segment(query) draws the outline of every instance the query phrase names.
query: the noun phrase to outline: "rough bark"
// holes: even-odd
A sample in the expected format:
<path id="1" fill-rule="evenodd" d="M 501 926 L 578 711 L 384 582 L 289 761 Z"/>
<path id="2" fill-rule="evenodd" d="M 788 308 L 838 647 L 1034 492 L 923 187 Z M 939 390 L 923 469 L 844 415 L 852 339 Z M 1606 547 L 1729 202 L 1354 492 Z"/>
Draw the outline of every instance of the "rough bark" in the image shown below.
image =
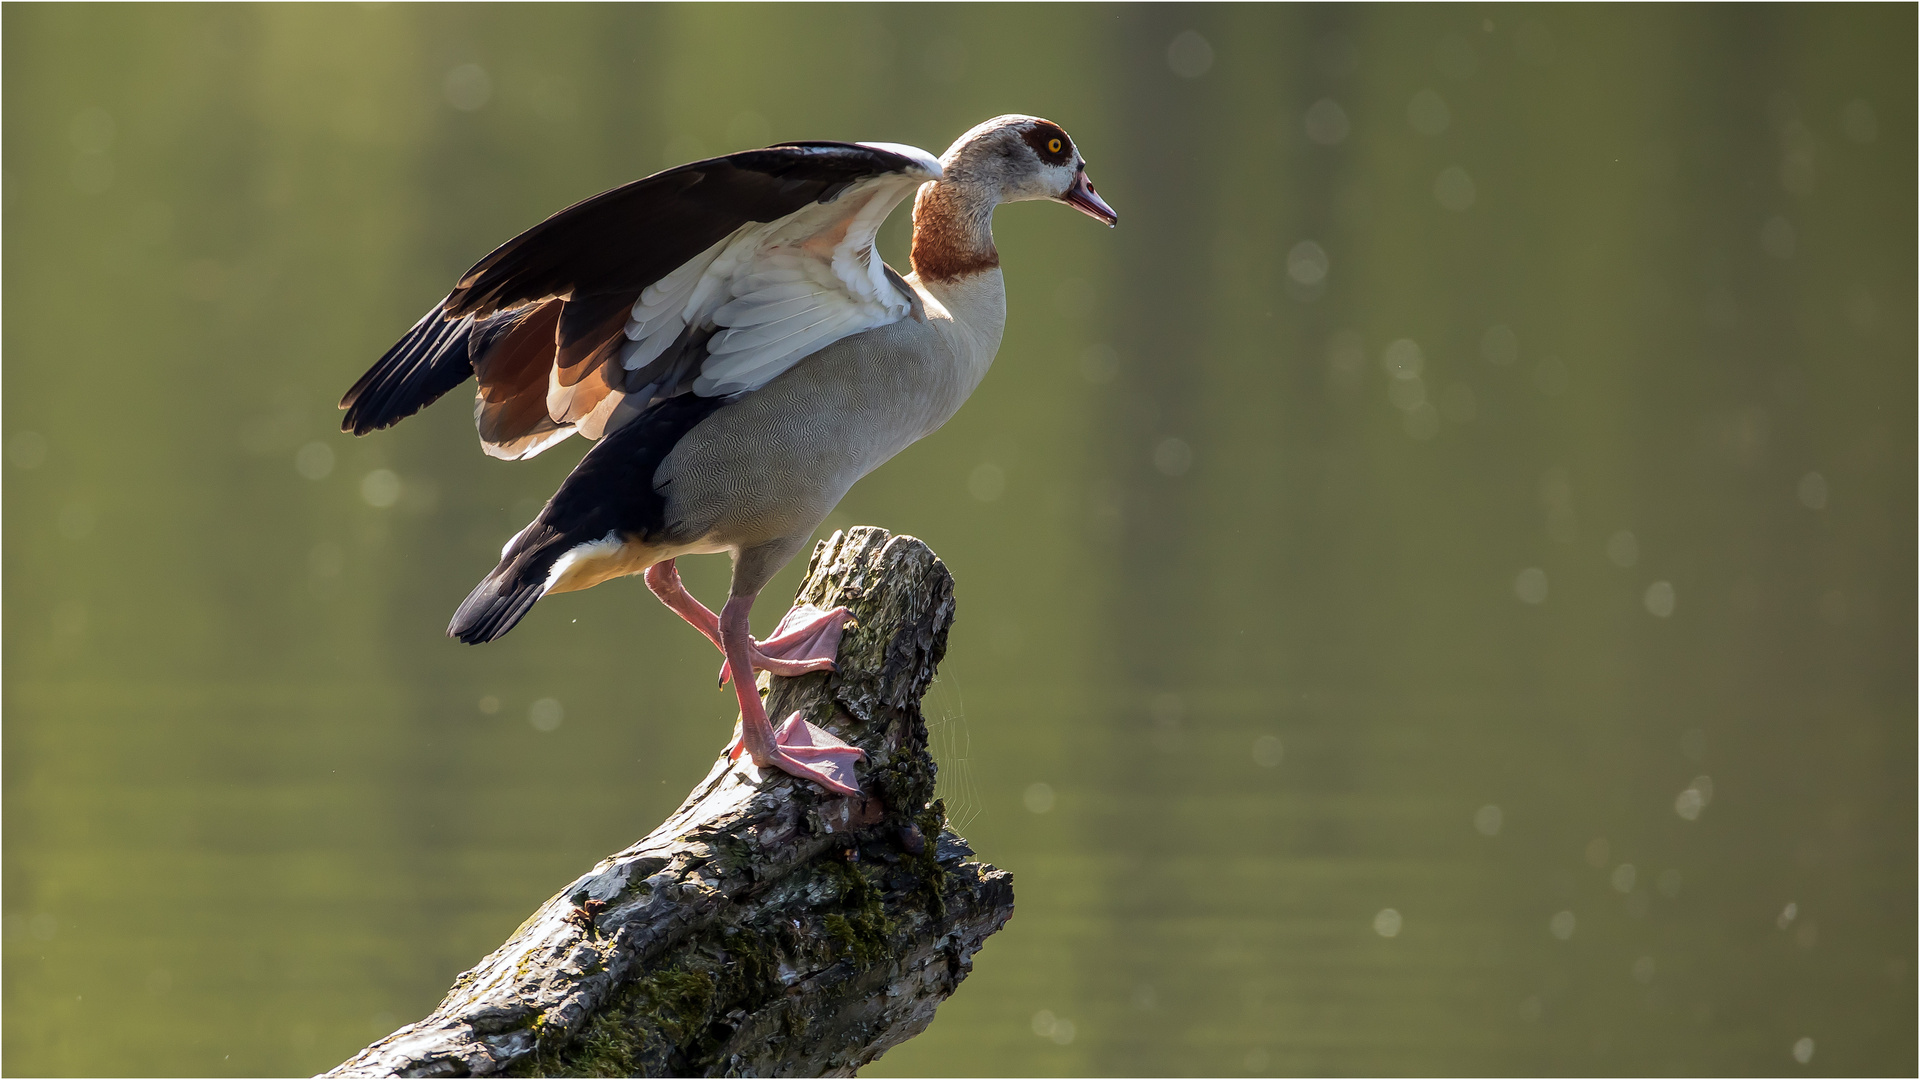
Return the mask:
<path id="1" fill-rule="evenodd" d="M 374 1043 L 326 1076 L 589 1075 L 846 1075 L 928 1026 L 936 1007 L 970 971 L 973 953 L 1012 913 L 1011 875 L 975 860 L 962 838 L 946 829 L 919 704 L 943 655 L 954 610 L 951 576 L 930 550 L 916 539 L 862 526 L 817 546 L 799 599 L 825 607 L 845 603 L 855 615 L 840 645 L 837 673 L 772 680 L 767 705 L 776 720 L 795 710 L 869 752 L 860 774 L 866 798 L 841 798 L 777 772 L 722 758 L 669 819 L 645 838 L 603 861 L 544 904 L 498 949 L 460 977 L 433 1014 Z"/>

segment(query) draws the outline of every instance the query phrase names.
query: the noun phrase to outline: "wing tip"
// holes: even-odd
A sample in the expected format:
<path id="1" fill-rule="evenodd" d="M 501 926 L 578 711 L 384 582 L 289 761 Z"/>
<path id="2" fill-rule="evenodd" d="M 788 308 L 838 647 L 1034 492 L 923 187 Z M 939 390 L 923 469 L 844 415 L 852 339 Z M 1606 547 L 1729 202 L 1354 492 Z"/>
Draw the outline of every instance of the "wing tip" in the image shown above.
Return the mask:
<path id="1" fill-rule="evenodd" d="M 446 318 L 448 300 L 443 300 L 420 319 L 346 390 L 337 406 L 348 414 L 342 420 L 341 431 L 362 435 L 389 427 L 414 414 L 474 375 L 467 345 L 474 326 L 471 320 Z"/>

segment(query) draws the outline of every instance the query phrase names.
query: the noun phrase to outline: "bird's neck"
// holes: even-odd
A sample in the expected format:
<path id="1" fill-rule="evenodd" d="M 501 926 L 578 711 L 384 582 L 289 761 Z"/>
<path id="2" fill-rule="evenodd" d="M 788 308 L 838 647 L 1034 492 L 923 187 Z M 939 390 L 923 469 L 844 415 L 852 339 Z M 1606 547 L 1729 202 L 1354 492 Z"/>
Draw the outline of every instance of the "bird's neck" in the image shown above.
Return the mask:
<path id="1" fill-rule="evenodd" d="M 976 181 L 940 181 L 923 184 L 915 195 L 911 265 L 921 281 L 950 283 L 1000 266 L 991 231 L 992 212 L 999 201 L 997 189 Z"/>

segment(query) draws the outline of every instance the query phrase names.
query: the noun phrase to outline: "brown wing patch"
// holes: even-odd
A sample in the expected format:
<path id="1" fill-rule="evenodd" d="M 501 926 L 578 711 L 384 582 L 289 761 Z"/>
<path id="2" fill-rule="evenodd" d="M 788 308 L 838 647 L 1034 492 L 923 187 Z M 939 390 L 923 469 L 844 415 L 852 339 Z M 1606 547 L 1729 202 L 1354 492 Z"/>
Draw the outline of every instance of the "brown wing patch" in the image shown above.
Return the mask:
<path id="1" fill-rule="evenodd" d="M 627 297 L 570 299 L 556 329 L 555 360 L 547 392 L 547 411 L 556 422 L 573 423 L 588 415 L 612 393 L 622 373 L 606 364 L 626 341 L 623 331 L 630 314 L 632 300 Z"/>
<path id="2" fill-rule="evenodd" d="M 557 386 L 572 386 L 586 379 L 624 339 L 622 332 L 630 313 L 634 297 L 586 297 L 567 300 L 555 329 L 554 366 Z"/>
<path id="3" fill-rule="evenodd" d="M 555 331 L 564 301 L 554 300 L 535 307 L 513 331 L 483 356 L 474 359 L 473 365 L 479 381 L 476 421 L 482 441 L 501 445 L 556 429 L 546 403 L 549 374 L 555 353 Z"/>

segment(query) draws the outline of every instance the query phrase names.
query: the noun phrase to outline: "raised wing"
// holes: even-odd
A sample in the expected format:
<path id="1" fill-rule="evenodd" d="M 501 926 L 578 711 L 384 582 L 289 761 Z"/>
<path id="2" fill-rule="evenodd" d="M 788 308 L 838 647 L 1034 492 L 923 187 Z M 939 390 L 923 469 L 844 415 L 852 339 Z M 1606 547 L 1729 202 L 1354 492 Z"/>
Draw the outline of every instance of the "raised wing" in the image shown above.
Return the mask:
<path id="1" fill-rule="evenodd" d="M 476 423 L 487 453 L 508 458 L 531 456 L 576 432 L 597 438 L 663 398 L 685 393 L 720 397 L 751 391 L 833 340 L 906 316 L 911 296 L 873 252 L 873 237 L 888 214 L 922 182 L 940 177 L 939 162 L 921 149 L 890 144 L 795 143 L 698 162 L 649 177 L 576 204 L 503 245 L 462 276 L 452 293 L 373 366 L 343 399 L 344 429 L 359 434 L 394 424 L 477 373 Z"/>

